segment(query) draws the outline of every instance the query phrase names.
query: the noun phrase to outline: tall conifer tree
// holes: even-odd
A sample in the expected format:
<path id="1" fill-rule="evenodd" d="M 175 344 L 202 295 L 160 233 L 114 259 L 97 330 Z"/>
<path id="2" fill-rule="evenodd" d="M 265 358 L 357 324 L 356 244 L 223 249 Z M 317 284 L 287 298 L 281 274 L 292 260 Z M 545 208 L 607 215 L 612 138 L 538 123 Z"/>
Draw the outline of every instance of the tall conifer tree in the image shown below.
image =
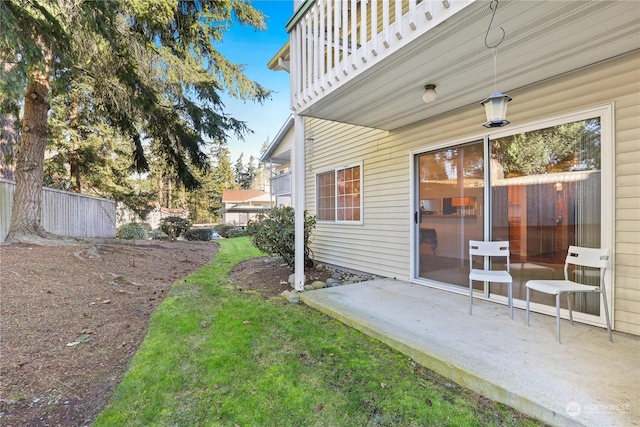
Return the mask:
<path id="1" fill-rule="evenodd" d="M 150 144 L 159 151 L 185 187 L 190 189 L 199 185 L 191 168 L 207 169 L 208 161 L 203 148 L 209 140 L 225 142 L 231 133 L 241 138 L 249 131 L 246 124 L 224 113 L 220 92 L 226 90 L 233 96 L 260 102 L 269 97 L 269 91 L 246 77 L 241 66 L 231 63 L 215 49 L 232 20 L 259 29 L 265 29 L 263 15 L 244 0 L 30 0 L 3 0 L 0 4 L 0 56 L 11 65 L 11 74 L 22 75 L 25 83 L 22 99 L 24 112 L 16 171 L 16 191 L 7 241 L 32 241 L 48 236 L 41 224 L 41 213 L 44 154 L 49 140 L 48 117 L 52 93 L 62 93 L 80 78 L 86 79 L 90 88 L 91 110 L 132 142 L 132 170 L 147 171 L 149 166 L 144 144 Z M 70 103 L 71 111 L 85 107 Z M 3 69 L 2 81 L 7 81 L 8 73 Z"/>

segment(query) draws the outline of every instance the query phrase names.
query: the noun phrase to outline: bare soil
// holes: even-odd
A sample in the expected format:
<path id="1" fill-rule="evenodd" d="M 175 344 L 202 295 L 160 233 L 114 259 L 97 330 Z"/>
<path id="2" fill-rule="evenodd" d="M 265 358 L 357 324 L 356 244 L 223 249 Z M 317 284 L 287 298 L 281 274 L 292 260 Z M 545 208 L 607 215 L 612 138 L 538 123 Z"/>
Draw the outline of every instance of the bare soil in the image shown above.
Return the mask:
<path id="1" fill-rule="evenodd" d="M 89 426 L 105 406 L 125 373 L 132 358 L 146 335 L 149 320 L 155 309 L 164 299 L 173 284 L 208 263 L 219 249 L 215 243 L 182 241 L 168 242 L 153 241 L 133 243 L 115 240 L 89 240 L 61 246 L 40 246 L 24 244 L 0 245 L 0 426 Z M 264 257 L 246 261 L 235 267 L 230 276 L 240 292 L 258 292 L 266 298 L 274 297 L 290 287 L 287 282 L 292 270 L 282 261 Z M 308 278 L 323 280 L 331 276 L 332 270 L 312 269 L 306 272 Z"/>
<path id="2" fill-rule="evenodd" d="M 206 242 L 138 242 L 134 244 L 117 240 L 91 240 L 60 246 L 40 246 L 24 244 L 0 245 L 0 426 L 89 426 L 107 404 L 115 388 L 122 379 L 132 358 L 146 335 L 150 317 L 165 297 L 173 284 L 208 263 L 216 254 L 218 245 Z M 292 271 L 282 260 L 264 257 L 241 262 L 230 272 L 230 279 L 238 291 L 256 293 L 265 298 L 276 297 L 289 288 L 288 279 Z M 317 280 L 325 281 L 335 273 L 333 269 L 318 267 L 305 270 L 308 283 Z M 427 376 L 449 386 L 449 381 L 425 369 Z M 480 405 L 492 411 L 491 401 L 476 395 Z"/>
<path id="3" fill-rule="evenodd" d="M 173 283 L 209 262 L 216 253 L 218 246 L 208 242 L 138 242 L 134 244 L 116 240 L 96 240 L 61 246 L 40 246 L 21 244 L 0 246 L 0 426 L 80 426 L 90 424 L 107 403 L 115 387 L 121 380 L 133 355 L 146 335 L 148 322 L 155 309 L 162 301 Z"/>

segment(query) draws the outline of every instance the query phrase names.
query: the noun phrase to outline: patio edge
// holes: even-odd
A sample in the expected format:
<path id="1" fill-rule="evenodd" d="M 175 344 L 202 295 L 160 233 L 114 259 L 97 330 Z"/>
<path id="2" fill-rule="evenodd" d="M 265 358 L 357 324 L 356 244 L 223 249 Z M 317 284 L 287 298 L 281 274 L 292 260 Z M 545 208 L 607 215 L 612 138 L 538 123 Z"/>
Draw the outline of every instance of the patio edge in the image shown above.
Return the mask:
<path id="1" fill-rule="evenodd" d="M 419 364 L 483 396 L 509 406 L 521 412 L 554 426 L 579 427 L 584 425 L 576 421 L 494 383 L 478 376 L 456 365 L 450 361 L 424 352 L 387 334 L 381 332 L 328 307 L 316 302 L 311 298 L 306 298 L 304 291 L 300 296 L 300 301 L 313 308 L 377 340 L 406 355 Z"/>

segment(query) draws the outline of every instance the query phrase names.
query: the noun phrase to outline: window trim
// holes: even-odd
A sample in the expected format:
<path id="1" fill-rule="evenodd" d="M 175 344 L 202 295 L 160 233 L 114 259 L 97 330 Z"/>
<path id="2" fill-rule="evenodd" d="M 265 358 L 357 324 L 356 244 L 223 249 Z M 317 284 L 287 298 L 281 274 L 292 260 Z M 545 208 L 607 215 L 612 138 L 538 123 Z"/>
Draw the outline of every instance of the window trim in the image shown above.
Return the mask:
<path id="1" fill-rule="evenodd" d="M 334 220 L 325 220 L 317 219 L 317 223 L 326 224 L 359 225 L 364 225 L 364 210 L 363 183 L 364 179 L 363 168 L 363 162 L 361 161 L 338 166 L 326 168 L 315 173 L 315 210 L 317 215 L 319 207 L 318 177 L 329 172 L 333 172 L 335 180 L 334 183 Z M 360 183 L 360 205 L 359 203 L 360 216 L 360 220 L 339 220 L 338 217 L 338 174 L 341 170 L 358 167 L 360 171 L 360 175 L 359 179 Z"/>

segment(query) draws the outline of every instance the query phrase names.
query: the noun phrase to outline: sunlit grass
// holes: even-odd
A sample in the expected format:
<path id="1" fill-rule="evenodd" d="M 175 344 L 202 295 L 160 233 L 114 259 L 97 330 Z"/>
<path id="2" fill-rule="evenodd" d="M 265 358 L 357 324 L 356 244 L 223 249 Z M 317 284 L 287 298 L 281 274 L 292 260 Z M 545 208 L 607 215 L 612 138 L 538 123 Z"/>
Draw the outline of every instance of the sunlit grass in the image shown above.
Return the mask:
<path id="1" fill-rule="evenodd" d="M 95 426 L 148 426 L 152 425 L 199 426 L 431 426 L 537 425 L 504 406 L 478 399 L 471 393 L 414 364 L 410 359 L 342 324 L 305 306 L 285 303 L 283 298 L 264 300 L 258 296 L 237 292 L 228 284 L 228 273 L 232 267 L 242 260 L 261 255 L 246 238 L 222 239 L 220 251 L 210 264 L 177 283 L 151 320 L 149 333 L 133 360 L 129 371 Z"/>

